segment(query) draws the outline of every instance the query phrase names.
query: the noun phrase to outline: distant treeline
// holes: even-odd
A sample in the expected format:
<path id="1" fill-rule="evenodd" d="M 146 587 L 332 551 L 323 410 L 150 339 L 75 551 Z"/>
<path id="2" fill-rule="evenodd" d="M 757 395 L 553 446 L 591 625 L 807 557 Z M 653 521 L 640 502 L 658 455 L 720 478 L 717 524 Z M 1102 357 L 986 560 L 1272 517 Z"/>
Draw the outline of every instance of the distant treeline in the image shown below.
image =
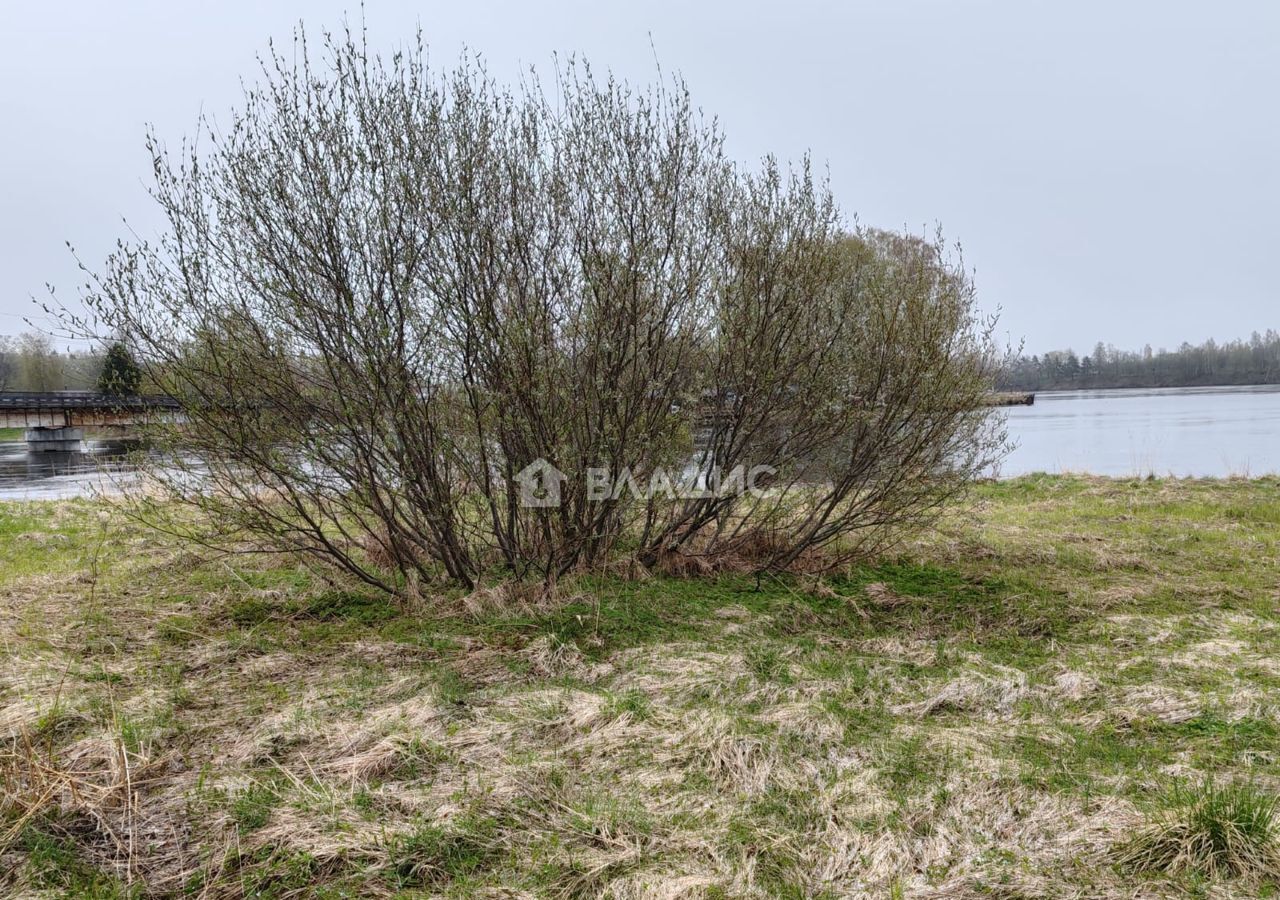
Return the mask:
<path id="1" fill-rule="evenodd" d="M 1185 342 L 1174 351 L 1146 346 L 1140 351 L 1127 351 L 1099 342 L 1088 355 L 1081 356 L 1071 349 L 1051 351 L 1040 355 L 1020 356 L 1005 367 L 998 380 L 1000 391 L 1029 391 L 1058 389 L 1280 384 L 1280 333 L 1270 328 L 1264 333 L 1254 332 L 1249 339 L 1218 344 L 1212 338 L 1197 346 Z M 102 352 L 59 350 L 46 335 L 25 334 L 15 337 L 0 336 L 0 391 L 98 390 L 105 357 Z"/>
<path id="2" fill-rule="evenodd" d="M 59 350 L 48 337 L 38 334 L 26 334 L 16 337 L 0 336 L 0 391 L 34 391 L 95 390 L 102 370 L 104 358 L 103 354 L 87 351 Z"/>
<path id="3" fill-rule="evenodd" d="M 1184 343 L 1175 350 L 1153 350 L 1149 344 L 1138 352 L 1121 350 L 1099 342 L 1088 355 L 1080 356 L 1070 349 L 1019 357 L 1003 371 L 1000 383 L 1001 389 L 1029 391 L 1063 389 L 1271 384 L 1280 382 L 1280 334 L 1269 328 L 1264 334 L 1255 331 L 1248 340 L 1238 340 L 1220 344 L 1210 339 L 1199 345 Z"/>

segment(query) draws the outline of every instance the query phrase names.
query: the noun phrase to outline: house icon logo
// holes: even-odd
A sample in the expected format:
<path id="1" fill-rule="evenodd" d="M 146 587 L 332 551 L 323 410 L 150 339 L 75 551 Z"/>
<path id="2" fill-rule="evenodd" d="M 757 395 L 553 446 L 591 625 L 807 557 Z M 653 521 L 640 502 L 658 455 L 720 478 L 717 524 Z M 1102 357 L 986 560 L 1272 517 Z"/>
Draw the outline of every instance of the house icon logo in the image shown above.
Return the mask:
<path id="1" fill-rule="evenodd" d="M 561 500 L 561 484 L 568 477 L 551 463 L 542 458 L 538 458 L 515 475 L 514 479 L 519 487 L 519 502 L 522 507 L 543 508 L 559 507 Z"/>

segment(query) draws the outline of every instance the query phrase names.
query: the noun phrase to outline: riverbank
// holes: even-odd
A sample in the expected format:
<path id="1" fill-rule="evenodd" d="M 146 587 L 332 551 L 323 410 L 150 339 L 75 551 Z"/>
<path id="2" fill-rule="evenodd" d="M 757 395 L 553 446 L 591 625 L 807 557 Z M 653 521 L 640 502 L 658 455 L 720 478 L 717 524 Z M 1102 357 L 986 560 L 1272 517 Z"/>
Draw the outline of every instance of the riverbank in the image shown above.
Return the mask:
<path id="1" fill-rule="evenodd" d="M 1177 481 L 1034 476 L 980 487 L 934 536 L 839 578 L 693 581 L 658 578 L 566 582 L 555 599 L 487 593 L 449 598 L 449 612 L 409 611 L 319 584 L 304 570 L 253 558 L 202 560 L 89 501 L 0 505 L 0 728 L 6 736 L 0 771 L 0 893 L 42 889 L 71 896 L 122 896 L 134 889 L 217 897 L 431 894 L 678 896 L 1178 896 L 1213 885 L 1215 896 L 1256 896 L 1256 880 L 1141 870 L 1130 841 L 1179 811 L 1173 791 L 1214 779 L 1264 797 L 1280 785 L 1280 479 Z"/>

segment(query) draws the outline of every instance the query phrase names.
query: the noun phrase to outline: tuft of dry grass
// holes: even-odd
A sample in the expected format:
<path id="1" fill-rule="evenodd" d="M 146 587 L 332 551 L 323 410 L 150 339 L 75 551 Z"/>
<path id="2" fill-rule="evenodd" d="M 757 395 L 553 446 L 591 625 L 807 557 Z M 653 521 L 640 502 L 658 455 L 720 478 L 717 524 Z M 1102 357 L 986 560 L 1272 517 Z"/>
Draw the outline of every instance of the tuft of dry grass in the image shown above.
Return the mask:
<path id="1" fill-rule="evenodd" d="M 63 748 L 23 727 L 0 752 L 0 856 L 19 842 L 28 826 L 37 822 L 93 848 L 96 858 L 129 883 L 148 873 L 163 881 L 149 854 L 155 842 L 170 839 L 159 816 L 143 815 L 139 801 L 143 793 L 165 779 L 170 761 L 131 741 L 117 728 L 110 736 L 83 738 Z"/>
<path id="2" fill-rule="evenodd" d="M 1170 807 L 1121 846 L 1118 856 L 1119 865 L 1132 871 L 1179 875 L 1186 874 L 1244 879 L 1252 883 L 1280 879 L 1280 798 L 1254 785 L 1243 783 L 1229 783 L 1222 785 L 1207 782 L 1193 788 L 1181 788 L 1174 791 L 1168 801 Z"/>

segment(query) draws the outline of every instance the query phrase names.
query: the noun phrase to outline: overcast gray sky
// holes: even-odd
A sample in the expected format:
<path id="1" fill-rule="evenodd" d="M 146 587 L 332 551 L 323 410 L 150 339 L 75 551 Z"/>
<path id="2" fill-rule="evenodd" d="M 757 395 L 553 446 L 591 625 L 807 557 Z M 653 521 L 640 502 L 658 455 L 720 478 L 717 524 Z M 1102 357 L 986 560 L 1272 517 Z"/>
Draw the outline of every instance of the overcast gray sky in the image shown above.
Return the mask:
<path id="1" fill-rule="evenodd" d="M 1240 336 L 1280 325 L 1277 249 L 1280 244 L 1280 2 L 952 2 L 917 0 L 869 2 L 522 2 L 368 0 L 365 14 L 373 46 L 390 50 L 422 25 L 436 61 L 452 62 L 465 44 L 485 57 L 493 74 L 507 81 L 524 65 L 547 66 L 552 52 L 575 52 L 630 79 L 652 79 L 651 35 L 664 68 L 681 70 L 702 107 L 720 116 L 734 156 L 751 161 L 768 152 L 794 159 L 807 150 L 827 168 L 843 208 L 867 224 L 918 229 L 938 223 L 963 244 L 985 308 L 1003 307 L 1002 329 L 1036 352 L 1069 346 L 1086 352 L 1099 339 L 1127 348 Z M 18 332 L 47 281 L 69 297 L 80 279 L 63 242 L 70 239 L 89 262 L 100 259 L 123 232 L 122 216 L 144 237 L 160 226 L 145 194 L 144 126 L 151 121 L 172 144 L 191 131 L 201 110 L 222 116 L 240 100 L 240 78 L 256 78 L 255 55 L 271 36 L 285 40 L 299 18 L 314 28 L 337 26 L 359 3 L 148 0 L 2 2 L 0 29 L 0 333 Z"/>

